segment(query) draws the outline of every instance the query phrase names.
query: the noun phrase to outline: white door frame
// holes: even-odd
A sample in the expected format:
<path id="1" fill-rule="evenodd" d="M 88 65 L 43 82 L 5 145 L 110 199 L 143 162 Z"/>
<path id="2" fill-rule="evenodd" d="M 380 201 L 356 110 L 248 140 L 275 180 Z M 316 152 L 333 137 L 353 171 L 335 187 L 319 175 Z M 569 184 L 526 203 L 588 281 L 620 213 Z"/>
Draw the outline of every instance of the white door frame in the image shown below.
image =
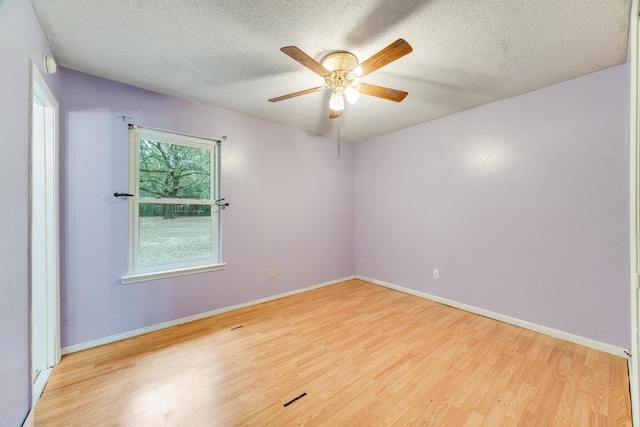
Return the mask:
<path id="1" fill-rule="evenodd" d="M 58 104 L 35 64 L 31 61 L 30 122 L 31 131 L 30 162 L 30 232 L 29 251 L 30 255 L 31 327 L 31 335 L 36 330 L 35 325 L 43 326 L 41 342 L 43 348 L 41 356 L 37 358 L 41 366 L 32 366 L 31 372 L 37 369 L 41 372 L 36 378 L 32 378 L 32 407 L 35 405 L 45 386 L 52 367 L 59 363 L 61 356 L 60 334 L 59 257 L 58 202 Z M 43 123 L 44 132 L 34 131 L 34 116 Z M 35 295 L 36 282 L 41 279 L 43 284 L 42 292 Z M 36 349 L 31 341 L 31 360 L 33 364 Z M 40 198 L 42 206 L 34 206 L 34 197 Z M 43 272 L 36 279 L 33 268 Z M 35 237 L 33 231 L 35 223 L 39 231 Z M 42 106 L 41 110 L 36 112 L 34 105 Z M 34 266 L 34 260 L 39 267 Z"/>
<path id="2" fill-rule="evenodd" d="M 640 340 L 639 293 L 638 288 L 639 284 L 640 252 L 640 241 L 638 233 L 640 229 L 640 198 L 638 194 L 640 187 L 640 163 L 638 157 L 640 150 L 640 96 L 638 92 L 640 88 L 639 59 L 639 11 L 638 0 L 632 0 L 630 19 L 629 44 L 630 78 L 630 148 L 629 153 L 630 169 L 630 191 L 629 202 L 630 224 L 630 289 L 632 345 L 630 363 L 629 361 L 632 415 L 633 425 L 640 426 Z"/>

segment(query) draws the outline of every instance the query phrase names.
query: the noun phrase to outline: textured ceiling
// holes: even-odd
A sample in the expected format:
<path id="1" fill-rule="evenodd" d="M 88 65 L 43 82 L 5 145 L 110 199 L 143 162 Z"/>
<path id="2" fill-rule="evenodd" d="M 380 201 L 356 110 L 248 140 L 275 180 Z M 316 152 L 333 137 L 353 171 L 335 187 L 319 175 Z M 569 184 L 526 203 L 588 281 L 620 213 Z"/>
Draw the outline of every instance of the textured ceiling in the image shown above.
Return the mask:
<path id="1" fill-rule="evenodd" d="M 330 0 L 316 1 L 266 0 L 31 0 L 60 66 L 170 95 L 174 95 L 265 120 L 329 136 L 337 136 L 338 120 L 328 120 L 329 90 L 274 103 L 267 99 L 324 84 L 323 79 L 281 52 L 279 47 L 295 45 L 318 61 L 334 50 L 348 50 L 362 61 L 400 37 L 413 46 L 413 52 L 365 77 L 362 81 L 410 92 L 401 104 L 364 95 L 355 105 L 347 105 L 340 121 L 341 138 L 356 142 L 593 72 L 626 62 L 630 0 L 459 0 L 405 1 L 361 0 L 354 2 Z"/>

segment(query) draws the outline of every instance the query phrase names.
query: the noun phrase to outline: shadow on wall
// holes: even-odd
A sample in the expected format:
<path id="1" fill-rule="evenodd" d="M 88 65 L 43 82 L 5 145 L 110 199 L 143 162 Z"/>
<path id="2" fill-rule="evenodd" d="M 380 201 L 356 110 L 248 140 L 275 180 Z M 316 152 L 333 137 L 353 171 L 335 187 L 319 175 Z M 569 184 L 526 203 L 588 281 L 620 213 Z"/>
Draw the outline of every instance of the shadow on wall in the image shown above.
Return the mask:
<path id="1" fill-rule="evenodd" d="M 356 24 L 347 36 L 348 42 L 356 46 L 361 46 L 377 39 L 388 30 L 394 27 L 409 17 L 415 14 L 421 9 L 428 5 L 431 1 L 417 0 L 411 0 L 400 2 L 379 2 L 367 15 L 364 19 Z"/>

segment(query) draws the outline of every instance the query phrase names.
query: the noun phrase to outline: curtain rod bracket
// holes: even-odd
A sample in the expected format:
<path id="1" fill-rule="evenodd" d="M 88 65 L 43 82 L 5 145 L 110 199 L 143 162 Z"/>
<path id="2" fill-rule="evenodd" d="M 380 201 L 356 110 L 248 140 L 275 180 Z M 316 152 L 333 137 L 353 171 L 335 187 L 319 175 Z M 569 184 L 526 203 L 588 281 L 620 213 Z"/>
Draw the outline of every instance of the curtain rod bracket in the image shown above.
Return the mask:
<path id="1" fill-rule="evenodd" d="M 222 198 L 214 201 L 215 205 L 221 207 L 221 209 L 224 209 L 229 206 L 229 203 L 219 203 L 225 200 L 225 198 Z"/>

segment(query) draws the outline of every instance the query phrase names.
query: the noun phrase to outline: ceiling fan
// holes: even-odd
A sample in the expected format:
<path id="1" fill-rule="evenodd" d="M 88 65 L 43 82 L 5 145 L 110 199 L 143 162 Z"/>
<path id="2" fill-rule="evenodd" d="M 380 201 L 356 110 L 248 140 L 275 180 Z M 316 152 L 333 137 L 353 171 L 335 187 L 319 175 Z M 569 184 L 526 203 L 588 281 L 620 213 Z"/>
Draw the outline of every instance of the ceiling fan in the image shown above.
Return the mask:
<path id="1" fill-rule="evenodd" d="M 349 52 L 335 52 L 325 56 L 319 63 L 294 45 L 281 48 L 281 51 L 325 79 L 325 85 L 296 92 L 270 99 L 269 102 L 275 102 L 325 90 L 331 87 L 332 93 L 329 105 L 330 110 L 329 119 L 338 118 L 344 108 L 344 98 L 353 105 L 358 99 L 360 94 L 369 95 L 393 101 L 400 102 L 407 96 L 407 92 L 360 82 L 361 78 L 411 52 L 412 48 L 404 39 L 398 39 L 360 64 L 357 57 Z"/>

